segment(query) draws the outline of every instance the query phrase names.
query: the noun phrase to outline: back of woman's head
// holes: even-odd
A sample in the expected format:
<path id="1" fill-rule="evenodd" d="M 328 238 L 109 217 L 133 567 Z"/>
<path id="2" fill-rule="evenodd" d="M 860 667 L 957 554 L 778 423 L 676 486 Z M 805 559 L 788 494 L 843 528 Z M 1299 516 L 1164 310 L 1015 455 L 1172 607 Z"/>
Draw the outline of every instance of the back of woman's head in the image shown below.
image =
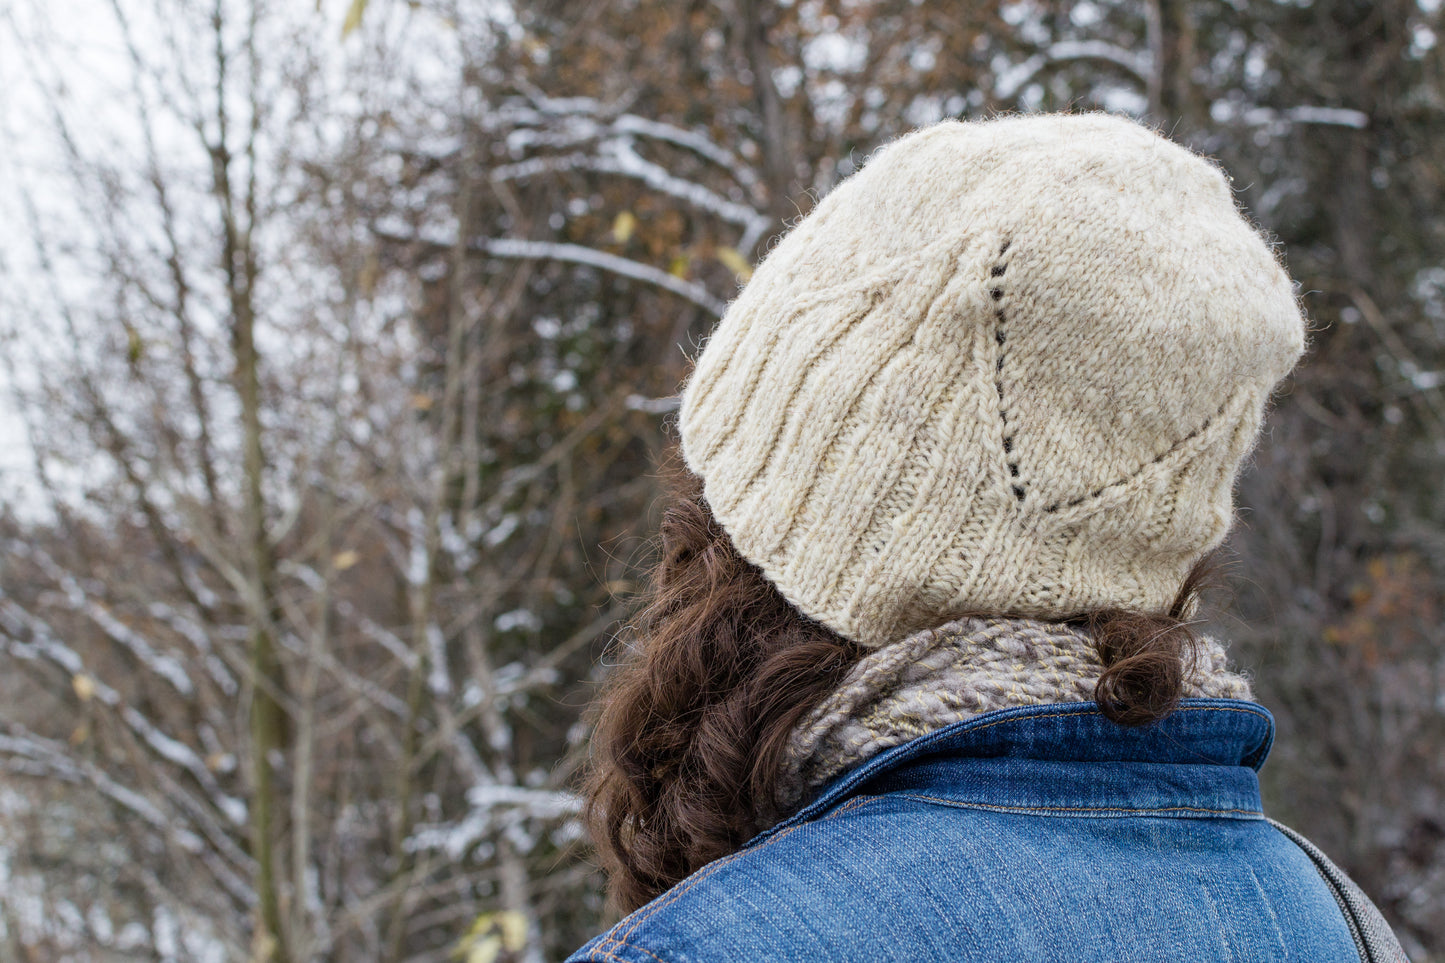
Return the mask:
<path id="1" fill-rule="evenodd" d="M 1233 519 L 1232 488 L 1273 388 L 1302 352 L 1304 325 L 1290 282 L 1268 246 L 1236 210 L 1226 177 L 1211 163 L 1126 119 L 1097 114 L 940 123 L 886 146 L 799 222 L 768 255 L 708 341 L 681 395 L 680 450 L 689 472 L 662 524 L 661 554 L 643 610 L 624 637 L 631 648 L 602 700 L 588 813 L 619 904 L 629 908 L 739 845 L 786 810 L 777 775 L 791 732 L 869 653 L 966 616 L 1026 618 L 1083 629 L 1092 643 L 1096 702 L 1116 722 L 1141 725 L 1170 711 L 1183 693 L 1198 649 L 1189 628 L 1201 562 L 1219 546 Z"/>
<path id="2" fill-rule="evenodd" d="M 780 779 L 790 736 L 818 702 L 839 687 L 867 650 L 799 613 L 736 548 L 711 513 L 701 491 L 701 480 L 684 470 L 674 474 L 658 537 L 658 555 L 637 615 L 620 637 L 624 649 L 598 705 L 586 797 L 586 818 L 616 906 L 625 912 L 638 907 L 711 861 L 733 852 L 751 837 L 790 813 Z M 1152 616 L 1123 610 L 1094 610 L 1072 619 L 1092 636 L 1103 668 L 1094 697 L 1107 716 L 1123 725 L 1143 725 L 1165 716 L 1177 705 L 1194 660 L 1196 639 L 1187 621 L 1210 567 L 1203 563 L 1192 569 L 1167 613 Z"/>

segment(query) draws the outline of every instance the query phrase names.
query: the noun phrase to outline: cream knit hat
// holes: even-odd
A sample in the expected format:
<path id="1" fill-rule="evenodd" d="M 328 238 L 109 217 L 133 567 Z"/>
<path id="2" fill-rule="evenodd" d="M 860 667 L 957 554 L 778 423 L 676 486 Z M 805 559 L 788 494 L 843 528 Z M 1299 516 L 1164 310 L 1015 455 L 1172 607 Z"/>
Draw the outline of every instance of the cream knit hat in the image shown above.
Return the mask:
<path id="1" fill-rule="evenodd" d="M 1223 539 L 1232 522 L 1232 482 L 1258 430 L 1267 396 L 1304 350 L 1304 322 L 1288 278 L 1265 243 L 1237 211 L 1225 176 L 1216 166 L 1126 118 L 1092 114 L 1015 117 L 980 123 L 947 122 L 915 132 L 880 150 L 782 238 L 717 325 L 682 393 L 680 424 L 684 460 L 704 481 L 705 498 L 736 546 L 800 611 L 865 646 L 878 646 L 971 612 L 1056 619 L 1097 607 L 1166 611 L 1191 564 Z"/>

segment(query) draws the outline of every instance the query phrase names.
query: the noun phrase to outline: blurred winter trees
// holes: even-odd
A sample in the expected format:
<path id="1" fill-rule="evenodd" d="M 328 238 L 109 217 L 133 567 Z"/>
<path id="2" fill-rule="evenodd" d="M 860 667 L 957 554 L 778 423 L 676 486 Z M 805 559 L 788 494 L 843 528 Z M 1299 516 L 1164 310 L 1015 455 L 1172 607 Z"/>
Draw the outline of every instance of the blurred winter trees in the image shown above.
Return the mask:
<path id="1" fill-rule="evenodd" d="M 1226 163 L 1242 202 L 1281 243 L 1315 326 L 1313 355 L 1283 396 L 1245 486 L 1233 614 L 1218 621 L 1281 724 L 1266 776 L 1272 809 L 1317 840 L 1377 897 L 1419 960 L 1445 956 L 1445 648 L 1438 609 L 1445 580 L 1445 224 L 1445 86 L 1437 2 L 1119 0 L 933 4 L 894 0 L 544 2 L 173 0 L 19 0 L 0 16 L 0 409 L 5 410 L 0 568 L 0 955 L 13 959 L 556 960 L 602 925 L 599 882 L 588 868 L 570 787 L 586 751 L 581 712 L 645 554 L 667 424 L 689 356 L 773 237 L 885 140 L 923 122 L 1009 110 L 1110 108 L 1140 116 Z"/>

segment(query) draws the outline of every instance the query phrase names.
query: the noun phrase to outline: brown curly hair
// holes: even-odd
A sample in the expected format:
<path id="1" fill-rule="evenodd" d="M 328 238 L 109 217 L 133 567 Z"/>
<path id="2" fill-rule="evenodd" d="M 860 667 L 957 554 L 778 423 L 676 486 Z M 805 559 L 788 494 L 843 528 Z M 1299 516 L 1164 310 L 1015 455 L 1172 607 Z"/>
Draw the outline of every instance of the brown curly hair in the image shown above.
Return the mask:
<path id="1" fill-rule="evenodd" d="M 659 533 L 660 551 L 638 614 L 620 637 L 628 650 L 597 701 L 584 816 L 609 884 L 610 901 L 622 913 L 637 908 L 711 861 L 736 851 L 751 837 L 789 814 L 780 806 L 778 778 L 787 741 L 806 713 L 837 687 L 866 651 L 822 624 L 799 613 L 735 547 L 703 499 L 701 479 L 678 468 Z M 1192 612 L 1210 565 L 1203 561 L 1191 571 L 1167 615 L 1149 615 L 1112 609 L 1083 613 L 1070 620 L 1088 630 L 1106 668 L 1094 691 L 1103 714 L 1121 725 L 1137 726 L 1161 719 L 1176 707 L 1197 652 L 1197 638 L 1184 618 Z"/>

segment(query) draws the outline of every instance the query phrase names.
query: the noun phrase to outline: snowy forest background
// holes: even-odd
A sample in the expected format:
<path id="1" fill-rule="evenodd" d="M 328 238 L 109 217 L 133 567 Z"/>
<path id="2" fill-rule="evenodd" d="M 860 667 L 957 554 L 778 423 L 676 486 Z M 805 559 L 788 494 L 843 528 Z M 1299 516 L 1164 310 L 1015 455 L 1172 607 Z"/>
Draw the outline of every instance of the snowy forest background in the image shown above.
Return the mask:
<path id="1" fill-rule="evenodd" d="M 1242 204 L 1282 243 L 1314 324 L 1313 352 L 1281 399 L 1244 485 L 1232 582 L 1211 631 L 1228 638 L 1281 727 L 1265 783 L 1271 812 L 1310 835 L 1376 897 L 1417 961 L 1445 960 L 1445 198 L 1445 62 L 1439 0 L 1022 0 L 936 3 L 902 0 L 9 0 L 0 14 L 0 960 L 534 961 L 559 959 L 604 923 L 600 881 L 588 864 L 572 789 L 587 748 L 582 714 L 648 556 L 660 457 L 688 356 L 777 234 L 889 137 L 947 116 L 1101 107 L 1145 118 L 1228 166 Z"/>

